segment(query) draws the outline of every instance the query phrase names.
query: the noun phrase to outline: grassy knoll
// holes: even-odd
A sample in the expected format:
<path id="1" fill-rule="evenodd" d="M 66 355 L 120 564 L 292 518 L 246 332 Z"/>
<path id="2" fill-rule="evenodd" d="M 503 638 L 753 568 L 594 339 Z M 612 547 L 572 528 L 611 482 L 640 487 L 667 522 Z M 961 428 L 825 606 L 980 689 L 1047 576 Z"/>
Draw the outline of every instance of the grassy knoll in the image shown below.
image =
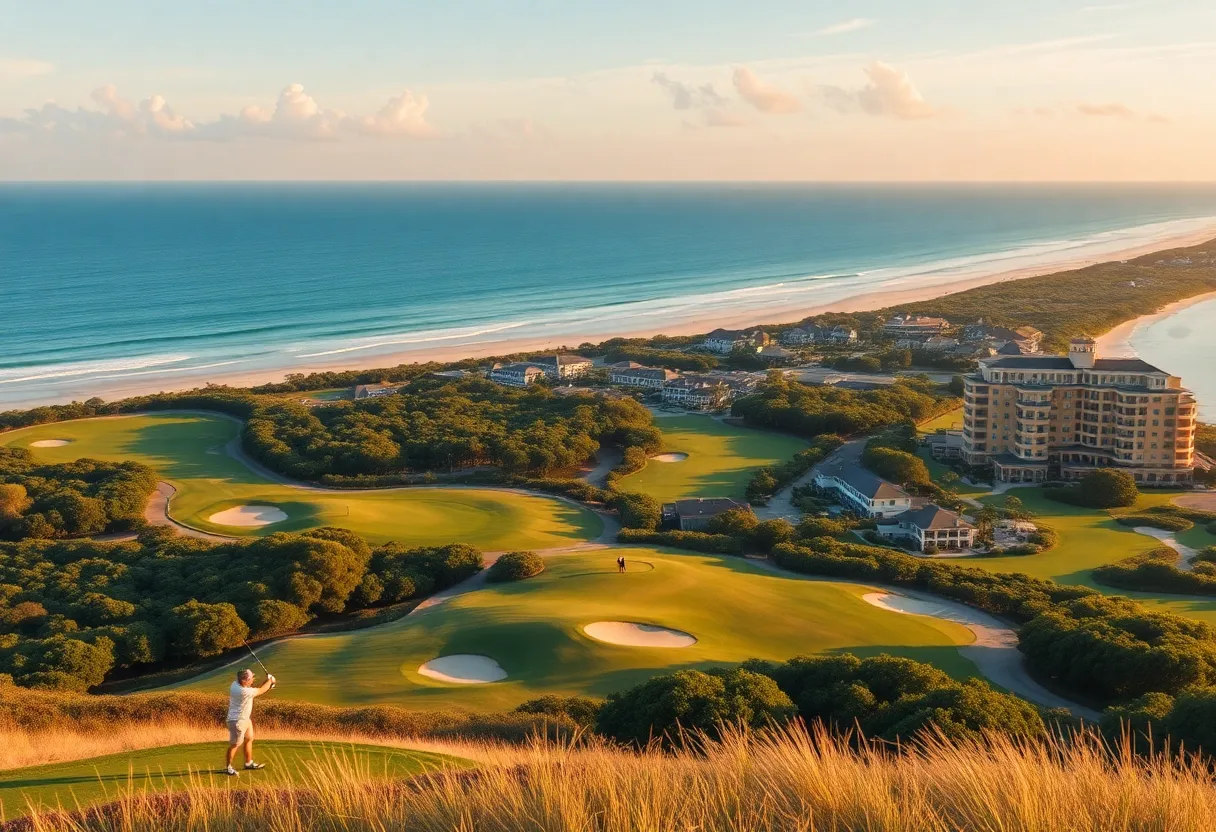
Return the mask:
<path id="1" fill-rule="evenodd" d="M 928 421 L 918 425 L 918 430 L 922 435 L 934 433 L 939 430 L 961 430 L 963 426 L 964 409 L 960 407 L 954 410 L 948 411 Z"/>
<path id="2" fill-rule="evenodd" d="M 808 445 L 805 441 L 789 436 L 729 425 L 708 416 L 691 415 L 656 419 L 655 425 L 662 430 L 665 452 L 689 454 L 682 462 L 660 462 L 652 460 L 643 470 L 622 479 L 620 487 L 624 490 L 645 493 L 663 501 L 695 497 L 733 497 L 742 500 L 748 482 L 757 468 L 787 460 Z"/>
<path id="3" fill-rule="evenodd" d="M 543 694 L 602 696 L 632 686 L 660 672 L 715 666 L 754 657 L 784 660 L 796 655 L 843 649 L 864 655 L 888 652 L 928 661 L 961 678 L 976 672 L 954 647 L 972 642 L 971 633 L 956 624 L 884 611 L 861 601 L 864 586 L 798 579 L 772 573 L 742 559 L 638 549 L 608 550 L 549 558 L 544 573 L 517 583 L 490 584 L 398 621 L 363 631 L 292 639 L 262 648 L 258 653 L 281 681 L 274 695 L 327 704 L 391 704 L 413 709 L 504 710 Z M 596 621 L 643 622 L 682 630 L 698 637 L 696 645 L 684 648 L 623 647 L 592 640 L 581 628 Z M 424 661 L 451 654 L 477 654 L 492 657 L 508 674 L 506 681 L 476 685 L 443 684 L 415 672 Z M 227 667 L 178 686 L 207 691 L 222 690 L 233 671 Z M 626 575 L 618 575 L 614 558 L 623 551 L 631 564 Z"/>
<path id="4" fill-rule="evenodd" d="M 559 500 L 490 489 L 416 488 L 389 490 L 340 491 L 297 488 L 268 481 L 225 453 L 225 448 L 237 435 L 240 427 L 229 419 L 198 414 L 166 413 L 57 423 L 0 435 L 5 446 L 30 448 L 38 458 L 59 462 L 85 457 L 107 460 L 137 460 L 150 466 L 177 489 L 169 511 L 175 520 L 206 531 L 232 535 L 263 535 L 278 531 L 301 531 L 321 525 L 333 525 L 357 531 L 374 544 L 394 540 L 414 546 L 463 542 L 489 550 L 550 548 L 592 539 L 603 529 L 595 514 Z M 289 519 L 269 526 L 246 528 L 217 525 L 207 519 L 218 512 L 238 505 L 270 505 L 282 509 Z M 30 444 L 47 439 L 70 440 L 66 446 L 35 448 Z"/>
<path id="5" fill-rule="evenodd" d="M 234 779 L 222 773 L 224 742 L 222 737 L 215 742 L 151 748 L 62 763 L 0 771 L 0 818 L 11 819 L 29 813 L 31 805 L 42 810 L 69 809 L 113 801 L 127 794 L 169 791 L 195 785 L 237 788 L 259 785 L 285 786 L 322 775 L 336 764 L 375 778 L 398 778 L 463 763 L 451 757 L 384 746 L 335 742 L 283 741 L 259 741 L 255 750 L 259 761 L 268 764 L 265 770 L 243 773 Z"/>
<path id="6" fill-rule="evenodd" d="M 1090 586 L 1107 593 L 1133 597 L 1152 609 L 1198 618 L 1216 624 L 1216 599 L 1121 591 L 1094 583 L 1091 573 L 1095 567 L 1115 562 L 1159 547 L 1160 542 L 1117 523 L 1110 512 L 1071 506 L 1048 500 L 1038 488 L 1021 488 L 1006 493 L 1020 499 L 1036 518 L 1055 529 L 1060 535 L 1059 545 L 1048 551 L 1037 555 L 966 559 L 967 564 L 999 572 L 1019 572 L 1064 583 Z M 1197 526 L 1176 536 L 1180 543 L 1198 548 L 1216 544 L 1216 537 Z M 1177 492 L 1144 493 L 1132 511 L 1170 502 Z M 1006 496 L 994 496 L 983 500 L 1000 506 Z"/>

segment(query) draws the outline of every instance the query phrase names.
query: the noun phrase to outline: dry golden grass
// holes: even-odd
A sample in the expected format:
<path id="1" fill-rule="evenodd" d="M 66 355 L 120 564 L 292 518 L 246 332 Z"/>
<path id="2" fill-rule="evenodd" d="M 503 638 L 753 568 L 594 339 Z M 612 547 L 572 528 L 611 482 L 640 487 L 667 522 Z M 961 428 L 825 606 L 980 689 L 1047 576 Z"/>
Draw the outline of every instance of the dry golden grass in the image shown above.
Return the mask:
<path id="1" fill-rule="evenodd" d="M 214 742 L 219 749 L 228 742 L 224 726 L 210 726 L 184 721 L 157 721 L 146 723 L 117 722 L 102 732 L 61 727 L 26 730 L 16 726 L 0 727 L 0 771 L 39 765 L 67 762 L 131 751 L 175 745 Z M 267 738 L 321 742 L 364 743 L 445 754 L 481 761 L 491 756 L 498 745 L 481 741 L 438 740 L 365 732 L 317 731 L 306 732 L 296 729 L 276 727 L 264 733 Z"/>
<path id="2" fill-rule="evenodd" d="M 628 752 L 596 741 L 573 745 L 538 742 L 526 747 L 494 746 L 477 755 L 482 765 L 476 772 L 449 771 L 402 782 L 376 781 L 336 759 L 312 772 L 299 789 L 209 789 L 200 782 L 173 796 L 135 795 L 90 816 L 30 818 L 31 830 L 334 830 L 408 830 L 480 832 L 567 832 L 713 832 L 942 832 L 960 830 L 987 832 L 1178 832 L 1216 829 L 1216 794 L 1209 770 L 1196 760 L 1174 757 L 1143 759 L 1108 749 L 1093 736 L 1065 743 L 1021 744 L 996 736 L 981 742 L 933 742 L 900 754 L 874 747 L 857 752 L 843 739 L 793 729 L 779 734 L 754 736 L 736 733 L 695 753 Z"/>

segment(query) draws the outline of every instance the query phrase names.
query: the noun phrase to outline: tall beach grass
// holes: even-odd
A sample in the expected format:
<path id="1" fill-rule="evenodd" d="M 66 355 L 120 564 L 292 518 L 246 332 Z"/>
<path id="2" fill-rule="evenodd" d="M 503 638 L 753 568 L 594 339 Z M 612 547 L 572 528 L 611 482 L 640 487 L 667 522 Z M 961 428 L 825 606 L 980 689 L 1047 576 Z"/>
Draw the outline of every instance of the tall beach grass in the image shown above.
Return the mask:
<path id="1" fill-rule="evenodd" d="M 697 750 L 633 752 L 589 738 L 573 743 L 539 740 L 523 746 L 487 745 L 481 753 L 448 749 L 478 760 L 478 769 L 445 771 L 396 782 L 370 777 L 338 755 L 309 768 L 294 788 L 219 789 L 200 779 L 174 795 L 131 793 L 115 804 L 83 815 L 34 815 L 21 823 L 33 832 L 57 830 L 300 830 L 405 830 L 485 832 L 686 832 L 944 832 L 957 830 L 1003 832 L 1178 832 L 1216 829 L 1216 794 L 1210 769 L 1201 761 L 1181 755 L 1137 757 L 1124 748 L 1110 748 L 1093 734 L 1047 742 L 1018 742 L 997 735 L 974 741 L 935 739 L 902 749 L 866 745 L 813 728 L 794 727 L 775 733 L 730 732 L 720 741 L 699 740 Z"/>

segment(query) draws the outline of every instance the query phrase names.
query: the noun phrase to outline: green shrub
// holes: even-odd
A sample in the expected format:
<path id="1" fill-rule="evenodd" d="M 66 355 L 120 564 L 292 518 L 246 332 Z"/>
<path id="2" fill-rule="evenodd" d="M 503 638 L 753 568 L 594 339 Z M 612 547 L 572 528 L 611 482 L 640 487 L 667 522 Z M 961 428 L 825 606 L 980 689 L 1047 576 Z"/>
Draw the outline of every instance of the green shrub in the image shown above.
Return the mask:
<path id="1" fill-rule="evenodd" d="M 1136 527 L 1140 526 L 1151 527 L 1173 532 L 1181 532 L 1193 528 L 1194 524 L 1190 519 L 1164 514 L 1155 514 L 1143 512 L 1141 513 L 1119 516 L 1116 520 L 1119 524 L 1130 527 Z"/>
<path id="2" fill-rule="evenodd" d="M 1131 506 L 1136 502 L 1139 492 L 1133 476 L 1125 471 L 1112 468 L 1103 468 L 1088 472 L 1075 487 L 1055 488 L 1044 488 L 1045 495 L 1056 501 L 1084 507 L 1105 509 Z"/>
<path id="3" fill-rule="evenodd" d="M 611 504 L 620 514 L 621 524 L 624 528 L 653 530 L 657 528 L 661 522 L 662 516 L 662 507 L 658 500 L 648 495 L 629 492 L 627 493 L 618 493 L 611 499 Z"/>
<path id="4" fill-rule="evenodd" d="M 785 722 L 795 714 L 794 704 L 770 677 L 737 668 L 736 669 L 686 670 L 653 678 L 644 684 L 623 692 L 611 694 L 599 712 L 596 721 L 596 730 L 607 737 L 641 746 L 656 740 L 668 745 L 679 745 L 683 732 L 703 732 L 715 736 L 723 726 L 742 724 L 757 728 Z"/>
<path id="5" fill-rule="evenodd" d="M 746 552 L 746 544 L 742 539 L 729 535 L 679 530 L 658 531 L 623 528 L 618 532 L 617 541 L 624 543 L 641 543 L 668 546 L 711 554 L 741 555 Z"/>
<path id="6" fill-rule="evenodd" d="M 532 577 L 541 573 L 545 567 L 544 560 L 533 552 L 522 551 L 518 552 L 509 552 L 502 555 L 495 561 L 487 571 L 486 580 L 490 582 L 506 582 L 517 581 Z"/>
<path id="7" fill-rule="evenodd" d="M 567 719 L 584 729 L 593 729 L 603 702 L 585 697 L 562 697 L 554 695 L 547 695 L 523 703 L 515 708 L 513 712 L 548 716 L 552 718 Z"/>

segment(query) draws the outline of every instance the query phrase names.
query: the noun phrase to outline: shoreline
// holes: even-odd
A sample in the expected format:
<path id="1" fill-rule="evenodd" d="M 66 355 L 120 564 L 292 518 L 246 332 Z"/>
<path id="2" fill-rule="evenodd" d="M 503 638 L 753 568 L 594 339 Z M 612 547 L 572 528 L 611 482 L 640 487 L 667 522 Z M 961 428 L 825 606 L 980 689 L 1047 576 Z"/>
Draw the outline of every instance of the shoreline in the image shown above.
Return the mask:
<path id="1" fill-rule="evenodd" d="M 1108 357 L 1140 357 L 1131 342 L 1134 335 L 1143 327 L 1156 323 L 1194 306 L 1216 299 L 1215 291 L 1183 299 L 1167 305 L 1155 311 L 1121 323 L 1096 339 L 1098 353 Z"/>
<path id="2" fill-rule="evenodd" d="M 1022 267 L 992 271 L 980 268 L 952 276 L 948 281 L 885 291 L 882 285 L 859 288 L 856 294 L 832 300 L 796 304 L 779 301 L 753 305 L 735 313 L 698 313 L 660 325 L 600 331 L 589 325 L 581 330 L 548 337 L 505 338 L 393 351 L 335 360 L 211 375 L 200 372 L 185 372 L 175 377 L 164 374 L 122 382 L 114 379 L 92 381 L 85 379 L 60 394 L 13 401 L 2 409 L 18 409 L 77 401 L 100 395 L 109 400 L 156 393 L 183 391 L 211 385 L 246 387 L 283 381 L 287 375 L 386 368 L 403 364 L 454 361 L 561 348 L 576 349 L 579 344 L 618 338 L 644 338 L 661 334 L 674 336 L 695 335 L 717 328 L 741 328 L 799 321 L 816 314 L 862 312 L 920 302 L 988 285 L 1076 270 L 1100 263 L 1134 259 L 1157 252 L 1197 245 L 1216 238 L 1216 222 L 1182 233 L 1176 232 L 1115 250 L 1085 253 L 1061 252 L 1061 256 Z M 1131 349 L 1126 342 L 1138 327 L 1215 296 L 1215 292 L 1171 304 L 1161 310 L 1121 324 L 1099 338 L 1099 348 L 1105 352 L 1118 348 Z"/>

